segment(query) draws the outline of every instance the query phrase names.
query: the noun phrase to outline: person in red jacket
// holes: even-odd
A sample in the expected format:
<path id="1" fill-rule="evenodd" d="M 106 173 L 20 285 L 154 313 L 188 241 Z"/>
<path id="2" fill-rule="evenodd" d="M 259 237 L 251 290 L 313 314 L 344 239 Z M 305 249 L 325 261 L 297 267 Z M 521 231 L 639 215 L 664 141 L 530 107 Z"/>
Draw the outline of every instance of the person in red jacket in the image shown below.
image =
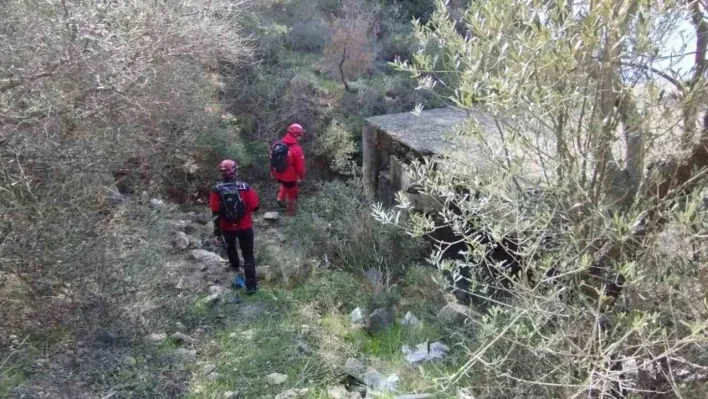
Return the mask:
<path id="1" fill-rule="evenodd" d="M 220 171 L 223 178 L 213 188 L 210 193 L 209 205 L 214 217 L 214 235 L 225 243 L 228 257 L 231 266 L 237 273 L 237 281 L 239 281 L 240 271 L 239 255 L 236 246 L 237 239 L 244 259 L 246 294 L 252 294 L 257 291 L 256 270 L 254 251 L 254 237 L 252 213 L 258 211 L 260 207 L 258 195 L 254 189 L 244 182 L 237 180 L 238 165 L 235 161 L 228 159 L 220 162 Z"/>
<path id="2" fill-rule="evenodd" d="M 288 216 L 294 216 L 299 190 L 300 181 L 304 179 L 306 170 L 304 153 L 299 143 L 304 134 L 304 130 L 300 124 L 294 123 L 289 126 L 286 134 L 283 139 L 275 143 L 271 149 L 271 176 L 280 183 L 280 187 L 277 198 L 278 203 L 282 208 L 286 203 Z"/>

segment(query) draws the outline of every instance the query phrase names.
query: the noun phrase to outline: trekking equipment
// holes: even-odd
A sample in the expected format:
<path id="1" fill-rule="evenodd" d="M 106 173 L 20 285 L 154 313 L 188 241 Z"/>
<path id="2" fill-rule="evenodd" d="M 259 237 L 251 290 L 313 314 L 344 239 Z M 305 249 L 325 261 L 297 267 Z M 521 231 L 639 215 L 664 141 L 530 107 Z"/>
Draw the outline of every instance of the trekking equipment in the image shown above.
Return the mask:
<path id="1" fill-rule="evenodd" d="M 288 127 L 287 132 L 294 137 L 300 137 L 304 135 L 304 130 L 300 124 L 294 123 Z"/>
<path id="2" fill-rule="evenodd" d="M 228 223 L 235 224 L 239 223 L 246 215 L 246 209 L 245 204 L 241 196 L 240 191 L 243 187 L 243 183 L 230 181 L 232 182 L 219 183 L 216 187 L 216 189 L 219 194 L 220 199 L 219 214 L 221 219 Z"/>
<path id="3" fill-rule="evenodd" d="M 290 151 L 289 146 L 281 141 L 277 141 L 273 146 L 271 150 L 271 168 L 279 173 L 284 173 L 287 169 L 289 165 L 288 162 L 289 153 Z"/>
<path id="4" fill-rule="evenodd" d="M 221 174 L 225 177 L 234 177 L 236 174 L 236 170 L 237 172 L 238 165 L 235 161 L 228 159 L 224 160 L 220 163 L 220 168 Z"/>

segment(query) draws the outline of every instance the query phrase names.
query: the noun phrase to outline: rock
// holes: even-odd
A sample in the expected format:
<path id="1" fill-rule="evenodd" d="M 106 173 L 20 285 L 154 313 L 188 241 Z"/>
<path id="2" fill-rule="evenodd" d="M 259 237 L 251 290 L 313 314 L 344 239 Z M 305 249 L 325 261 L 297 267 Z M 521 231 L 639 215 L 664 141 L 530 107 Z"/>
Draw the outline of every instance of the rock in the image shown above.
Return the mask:
<path id="1" fill-rule="evenodd" d="M 216 294 L 220 296 L 224 294 L 226 290 L 224 287 L 217 285 L 210 285 L 208 291 L 209 289 L 210 294 Z"/>
<path id="2" fill-rule="evenodd" d="M 343 372 L 348 375 L 360 381 L 363 381 L 363 376 L 366 371 L 366 367 L 362 362 L 357 359 L 353 358 L 348 358 L 343 368 Z"/>
<path id="3" fill-rule="evenodd" d="M 191 221 L 198 224 L 205 225 L 211 222 L 212 222 L 212 217 L 210 214 L 206 213 L 196 213 L 190 217 Z"/>
<path id="4" fill-rule="evenodd" d="M 275 235 L 277 239 L 281 242 L 285 242 L 287 240 L 286 236 L 282 233 L 280 232 L 276 232 Z"/>
<path id="5" fill-rule="evenodd" d="M 116 187 L 104 187 L 104 196 L 107 202 L 112 206 L 118 206 L 124 203 L 128 198 L 121 194 Z"/>
<path id="6" fill-rule="evenodd" d="M 339 386 L 332 387 L 328 390 L 328 394 L 331 399 L 362 399 L 362 396 L 357 392 L 350 392 L 342 385 L 337 385 Z"/>
<path id="7" fill-rule="evenodd" d="M 177 332 L 173 334 L 172 333 L 171 338 L 174 340 L 179 343 L 194 343 L 195 339 L 187 335 L 180 332 Z"/>
<path id="8" fill-rule="evenodd" d="M 208 306 L 212 306 L 217 303 L 220 297 L 218 294 L 212 294 L 206 297 L 207 298 L 202 299 L 202 303 Z"/>
<path id="9" fill-rule="evenodd" d="M 256 269 L 256 278 L 267 282 L 273 281 L 275 278 L 275 274 L 271 266 L 263 265 L 265 266 L 257 266 Z"/>
<path id="10" fill-rule="evenodd" d="M 394 322 L 394 315 L 393 311 L 389 308 L 379 308 L 370 314 L 367 327 L 367 331 L 371 334 L 374 334 L 386 329 L 391 326 Z"/>
<path id="11" fill-rule="evenodd" d="M 208 375 L 215 371 L 216 371 L 216 366 L 213 364 L 208 363 L 210 364 L 205 364 L 202 368 L 202 372 L 204 375 Z"/>
<path id="12" fill-rule="evenodd" d="M 215 253 L 201 249 L 197 249 L 190 251 L 190 256 L 204 266 L 211 267 L 220 266 L 225 264 L 228 261 Z"/>
<path id="13" fill-rule="evenodd" d="M 460 399 L 475 399 L 475 397 L 472 393 L 472 390 L 469 388 L 462 388 L 457 390 L 457 398 Z"/>
<path id="14" fill-rule="evenodd" d="M 178 231 L 172 235 L 171 242 L 171 243 L 174 248 L 181 249 L 183 250 L 188 248 L 190 244 L 190 243 L 189 239 L 185 233 Z"/>
<path id="15" fill-rule="evenodd" d="M 364 316 L 363 312 L 361 308 L 358 307 L 352 311 L 349 316 L 351 323 L 356 324 L 354 325 L 360 324 L 364 324 L 365 322 Z"/>
<path id="16" fill-rule="evenodd" d="M 377 390 L 383 385 L 382 381 L 382 377 L 380 373 L 376 370 L 372 368 L 368 368 L 366 372 L 363 375 L 361 380 L 365 385 L 369 387 Z"/>
<path id="17" fill-rule="evenodd" d="M 240 332 L 239 335 L 242 339 L 248 340 L 252 340 L 254 337 L 256 333 L 255 330 L 251 330 L 253 329 L 249 330 L 248 330 Z"/>
<path id="18" fill-rule="evenodd" d="M 405 359 L 411 364 L 416 365 L 428 361 L 444 358 L 449 350 L 449 348 L 440 342 L 435 342 L 431 344 L 425 343 L 418 344 L 415 351 L 411 350 L 409 346 L 406 345 L 402 347 L 402 351 L 405 355 Z"/>
<path id="19" fill-rule="evenodd" d="M 469 311 L 467 307 L 463 305 L 456 303 L 451 302 L 444 306 L 438 313 L 438 319 L 444 323 L 450 324 L 454 324 L 463 323 L 469 318 Z"/>
<path id="20" fill-rule="evenodd" d="M 224 392 L 224 393 L 222 396 L 223 399 L 234 399 L 238 398 L 238 393 L 233 391 L 226 391 L 228 392 Z"/>
<path id="21" fill-rule="evenodd" d="M 124 363 L 129 366 L 134 366 L 137 364 L 137 360 L 134 357 L 130 356 L 126 356 L 123 360 Z"/>
<path id="22" fill-rule="evenodd" d="M 180 322 L 176 322 L 175 325 L 175 329 L 179 331 L 183 331 L 187 328 Z"/>
<path id="23" fill-rule="evenodd" d="M 409 313 L 408 311 L 402 320 L 400 324 L 404 325 L 416 327 L 421 325 L 421 324 L 417 317 L 414 315 L 409 311 Z"/>
<path id="24" fill-rule="evenodd" d="M 154 333 L 149 335 L 147 339 L 152 342 L 155 343 L 160 343 L 167 339 L 167 334 L 163 333 Z"/>
<path id="25" fill-rule="evenodd" d="M 303 389 L 291 389 L 287 391 L 281 393 L 275 396 L 275 399 L 293 399 L 305 397 L 308 393 L 310 391 L 306 388 L 301 388 Z"/>
<path id="26" fill-rule="evenodd" d="M 196 359 L 196 354 L 197 354 L 196 350 L 189 350 L 185 348 L 177 348 L 174 353 L 185 361 L 195 361 Z"/>
<path id="27" fill-rule="evenodd" d="M 207 379 L 212 381 L 216 381 L 222 379 L 223 375 L 219 373 L 215 372 L 211 372 L 211 373 L 207 375 Z"/>
<path id="28" fill-rule="evenodd" d="M 310 348 L 307 344 L 303 342 L 299 342 L 298 345 L 298 350 L 300 353 L 308 355 L 312 353 L 312 351 Z"/>
<path id="29" fill-rule="evenodd" d="M 160 208 L 165 206 L 165 202 L 163 200 L 155 198 L 154 198 L 150 200 L 150 203 L 153 207 Z"/>
<path id="30" fill-rule="evenodd" d="M 167 222 L 168 224 L 174 231 L 179 232 L 184 232 L 188 225 L 187 221 L 181 220 L 171 220 Z"/>
<path id="31" fill-rule="evenodd" d="M 185 288 L 185 284 L 183 279 L 181 277 L 175 287 L 176 289 L 181 290 Z"/>
<path id="32" fill-rule="evenodd" d="M 264 220 L 269 221 L 276 221 L 279 219 L 279 215 L 278 212 L 265 212 L 263 218 Z"/>
<path id="33" fill-rule="evenodd" d="M 272 373 L 266 377 L 266 382 L 270 385 L 280 385 L 284 383 L 288 380 L 288 375 L 276 373 Z"/>
<path id="34" fill-rule="evenodd" d="M 203 242 L 201 238 L 195 237 L 189 237 L 189 245 L 193 248 L 198 249 L 202 248 L 203 244 Z"/>

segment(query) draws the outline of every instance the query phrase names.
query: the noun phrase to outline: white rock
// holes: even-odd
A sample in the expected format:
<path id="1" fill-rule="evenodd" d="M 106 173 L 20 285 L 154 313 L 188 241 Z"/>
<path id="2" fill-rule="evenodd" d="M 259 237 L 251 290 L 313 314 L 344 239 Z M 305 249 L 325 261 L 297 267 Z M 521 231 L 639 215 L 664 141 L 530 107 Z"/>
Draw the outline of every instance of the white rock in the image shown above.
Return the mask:
<path id="1" fill-rule="evenodd" d="M 165 333 L 153 333 L 148 336 L 148 340 L 155 343 L 160 343 L 167 339 L 167 334 Z"/>
<path id="2" fill-rule="evenodd" d="M 237 398 L 237 393 L 233 391 L 227 391 L 222 395 L 223 399 L 233 399 Z"/>
<path id="3" fill-rule="evenodd" d="M 264 220 L 273 221 L 277 220 L 279 219 L 279 215 L 278 212 L 265 212 L 263 218 Z"/>
<path id="4" fill-rule="evenodd" d="M 177 231 L 172 237 L 171 242 L 173 247 L 179 249 L 186 249 L 189 247 L 190 243 L 189 239 L 185 233 L 180 231 Z"/>
<path id="5" fill-rule="evenodd" d="M 190 256 L 204 266 L 210 267 L 215 266 L 219 266 L 224 264 L 228 261 L 217 254 L 213 252 L 201 249 L 196 249 L 191 251 L 190 252 Z"/>
<path id="6" fill-rule="evenodd" d="M 165 205 L 165 203 L 163 200 L 155 198 L 154 198 L 150 200 L 151 205 L 152 205 L 156 207 L 161 207 Z"/>
<path id="7" fill-rule="evenodd" d="M 351 322 L 356 325 L 365 323 L 364 315 L 362 309 L 358 307 L 352 311 L 349 316 Z"/>
<path id="8" fill-rule="evenodd" d="M 275 396 L 275 399 L 293 399 L 305 397 L 308 393 L 310 391 L 306 388 L 302 388 L 304 389 L 291 389 L 287 391 L 281 393 Z"/>
<path id="9" fill-rule="evenodd" d="M 209 290 L 210 294 L 212 294 L 223 295 L 226 290 L 224 287 L 217 285 L 211 285 L 208 290 Z"/>
<path id="10" fill-rule="evenodd" d="M 273 373 L 266 377 L 266 382 L 270 385 L 280 385 L 284 383 L 288 380 L 288 375 L 285 374 Z"/>
<path id="11" fill-rule="evenodd" d="M 419 364 L 428 361 L 444 358 L 449 350 L 449 348 L 440 342 L 435 342 L 428 345 L 428 341 L 417 345 L 415 352 L 408 346 L 406 345 L 402 347 L 402 351 L 405 355 L 405 359 L 411 364 Z"/>
<path id="12" fill-rule="evenodd" d="M 421 325 L 421 324 L 418 318 L 409 311 L 404 317 L 401 322 L 402 325 L 414 326 L 415 327 Z"/>
<path id="13" fill-rule="evenodd" d="M 215 371 L 216 370 L 216 366 L 213 364 L 205 364 L 202 368 L 202 372 L 204 375 L 208 375 Z"/>
<path id="14" fill-rule="evenodd" d="M 206 305 L 210 306 L 215 304 L 219 300 L 220 296 L 217 294 L 211 294 L 202 300 L 202 302 Z"/>
<path id="15" fill-rule="evenodd" d="M 181 277 L 175 287 L 176 289 L 181 290 L 185 288 L 185 284 L 183 279 Z"/>

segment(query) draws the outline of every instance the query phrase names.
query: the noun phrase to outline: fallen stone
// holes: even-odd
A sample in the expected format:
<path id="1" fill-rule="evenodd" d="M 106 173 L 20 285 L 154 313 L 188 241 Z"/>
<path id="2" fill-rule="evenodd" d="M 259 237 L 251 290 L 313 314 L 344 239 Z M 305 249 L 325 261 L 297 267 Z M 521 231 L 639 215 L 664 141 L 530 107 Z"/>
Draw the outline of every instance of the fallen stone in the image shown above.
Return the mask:
<path id="1" fill-rule="evenodd" d="M 176 332 L 170 336 L 172 339 L 179 343 L 194 343 L 195 339 L 191 337 L 190 336 L 180 332 Z"/>
<path id="2" fill-rule="evenodd" d="M 408 311 L 402 320 L 400 324 L 404 325 L 416 327 L 420 325 L 422 325 L 421 324 L 418 318 L 409 311 L 409 313 Z"/>
<path id="3" fill-rule="evenodd" d="M 165 206 L 165 202 L 163 200 L 155 198 L 153 198 L 150 200 L 150 204 L 154 207 L 163 207 Z"/>
<path id="4" fill-rule="evenodd" d="M 414 352 L 408 345 L 405 345 L 401 348 L 406 360 L 411 364 L 416 365 L 428 361 L 444 358 L 449 351 L 449 348 L 440 342 L 435 342 L 431 344 L 427 342 L 416 345 L 417 346 Z"/>
<path id="5" fill-rule="evenodd" d="M 198 249 L 202 248 L 203 244 L 203 242 L 201 238 L 195 237 L 189 237 L 189 243 L 190 247 L 197 249 Z"/>
<path id="6" fill-rule="evenodd" d="M 287 240 L 286 236 L 282 233 L 280 232 L 276 232 L 275 235 L 277 239 L 281 242 L 285 242 Z"/>
<path id="7" fill-rule="evenodd" d="M 195 361 L 197 352 L 196 350 L 189 350 L 185 348 L 177 348 L 174 353 L 185 361 Z"/>
<path id="8" fill-rule="evenodd" d="M 213 364 L 205 364 L 202 368 L 202 372 L 204 375 L 208 375 L 215 371 L 216 371 L 216 366 Z"/>
<path id="9" fill-rule="evenodd" d="M 185 288 L 185 284 L 183 279 L 181 277 L 175 287 L 176 289 L 181 290 Z"/>
<path id="10" fill-rule="evenodd" d="M 179 322 L 176 322 L 175 325 L 175 329 L 181 332 L 182 330 L 183 332 L 186 328 L 183 323 Z"/>
<path id="11" fill-rule="evenodd" d="M 191 251 L 190 252 L 190 256 L 204 266 L 210 267 L 223 265 L 228 261 L 215 253 L 201 249 L 196 249 Z"/>
<path id="12" fill-rule="evenodd" d="M 384 330 L 391 326 L 394 322 L 394 315 L 393 311 L 389 308 L 379 308 L 370 314 L 367 327 L 367 331 L 371 334 L 374 334 Z"/>
<path id="13" fill-rule="evenodd" d="M 207 379 L 211 380 L 212 381 L 216 381 L 222 379 L 223 375 L 219 373 L 215 372 L 213 372 L 207 375 Z"/>
<path id="14" fill-rule="evenodd" d="M 469 317 L 469 311 L 467 307 L 463 305 L 456 303 L 451 302 L 444 306 L 438 313 L 438 319 L 444 323 L 453 324 L 464 323 Z"/>
<path id="15" fill-rule="evenodd" d="M 197 213 L 193 215 L 190 218 L 193 222 L 198 224 L 205 225 L 211 222 L 212 221 L 212 217 L 210 214 L 206 213 Z"/>
<path id="16" fill-rule="evenodd" d="M 284 383 L 288 380 L 288 375 L 285 374 L 273 373 L 266 377 L 266 382 L 270 385 L 280 385 Z"/>
<path id="17" fill-rule="evenodd" d="M 475 397 L 472 393 L 472 390 L 469 388 L 462 388 L 457 390 L 457 398 L 460 399 L 475 399 Z"/>
<path id="18" fill-rule="evenodd" d="M 346 389 L 343 385 L 339 385 L 334 387 L 329 388 L 328 394 L 331 399 L 362 399 L 361 393 L 355 392 L 351 392 Z"/>
<path id="19" fill-rule="evenodd" d="M 148 340 L 151 342 L 156 343 L 160 343 L 167 339 L 167 334 L 165 333 L 153 333 L 148 336 Z"/>
<path id="20" fill-rule="evenodd" d="M 171 242 L 172 246 L 175 248 L 183 250 L 188 248 L 190 244 L 189 239 L 185 233 L 181 232 L 177 232 L 172 235 Z"/>
<path id="21" fill-rule="evenodd" d="M 310 348 L 307 344 L 303 342 L 299 342 L 298 345 L 298 350 L 300 353 L 308 355 L 312 353 L 312 351 Z"/>
<path id="22" fill-rule="evenodd" d="M 363 376 L 366 371 L 366 367 L 363 362 L 357 359 L 353 358 L 348 358 L 343 368 L 343 372 L 348 375 L 358 380 L 363 382 Z"/>
<path id="23" fill-rule="evenodd" d="M 281 393 L 275 396 L 275 399 L 293 399 L 305 397 L 308 393 L 310 389 L 304 388 L 300 389 L 291 389 L 287 391 Z"/>
<path id="24" fill-rule="evenodd" d="M 222 396 L 223 399 L 235 399 L 238 397 L 238 393 L 233 391 L 226 391 Z"/>
<path id="25" fill-rule="evenodd" d="M 358 307 L 352 311 L 349 316 L 351 323 L 356 324 L 354 325 L 360 324 L 364 324 L 365 322 L 364 316 L 363 312 L 361 308 Z"/>
<path id="26" fill-rule="evenodd" d="M 382 385 L 382 377 L 380 373 L 376 370 L 372 368 L 368 368 L 366 372 L 363 375 L 361 381 L 367 386 L 374 389 L 378 390 Z"/>
<path id="27" fill-rule="evenodd" d="M 264 220 L 269 221 L 276 221 L 279 219 L 279 215 L 278 212 L 265 212 L 263 218 Z"/>
<path id="28" fill-rule="evenodd" d="M 224 294 L 226 290 L 224 287 L 217 285 L 210 285 L 208 291 L 209 289 L 210 294 L 224 295 L 222 294 Z"/>
<path id="29" fill-rule="evenodd" d="M 182 220 L 170 220 L 169 222 L 168 220 L 168 225 L 174 230 L 178 232 L 183 232 L 187 228 L 188 224 L 186 221 Z"/>

